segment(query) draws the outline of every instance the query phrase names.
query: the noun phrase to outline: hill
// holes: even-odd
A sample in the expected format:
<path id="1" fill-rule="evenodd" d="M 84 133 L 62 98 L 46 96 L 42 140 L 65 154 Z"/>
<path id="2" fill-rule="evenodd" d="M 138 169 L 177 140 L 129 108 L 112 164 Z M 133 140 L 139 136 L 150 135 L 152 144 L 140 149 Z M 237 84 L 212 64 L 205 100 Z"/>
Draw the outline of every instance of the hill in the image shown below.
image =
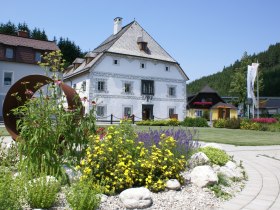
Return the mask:
<path id="1" fill-rule="evenodd" d="M 258 61 L 260 64 L 259 69 L 262 73 L 263 77 L 263 82 L 264 88 L 260 92 L 260 96 L 280 97 L 280 43 L 275 43 L 277 44 L 272 45 L 265 51 L 257 54 L 249 55 L 250 59 L 253 61 Z M 187 85 L 187 89 L 188 93 L 196 93 L 207 84 L 218 92 L 222 96 L 232 96 L 229 92 L 230 88 L 230 83 L 231 83 L 234 70 L 241 66 L 241 61 L 237 60 L 231 65 L 225 68 L 220 72 L 207 76 L 205 76 L 192 82 Z"/>

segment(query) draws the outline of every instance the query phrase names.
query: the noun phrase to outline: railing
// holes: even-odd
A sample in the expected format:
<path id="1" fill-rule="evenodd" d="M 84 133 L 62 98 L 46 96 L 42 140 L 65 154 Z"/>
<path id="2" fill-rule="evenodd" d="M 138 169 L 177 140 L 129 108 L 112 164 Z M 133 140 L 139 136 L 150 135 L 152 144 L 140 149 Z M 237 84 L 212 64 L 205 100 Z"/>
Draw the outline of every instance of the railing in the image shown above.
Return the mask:
<path id="1" fill-rule="evenodd" d="M 116 123 L 120 123 L 121 119 L 122 120 L 124 119 L 122 118 L 117 117 L 112 114 L 110 114 L 110 115 L 102 117 L 97 117 L 96 120 L 98 122 L 103 122 L 112 124 Z M 132 124 L 135 124 L 136 120 L 135 122 L 135 118 L 139 119 L 141 119 L 137 121 L 139 121 L 143 118 L 136 117 L 135 115 L 131 115 L 130 117 L 127 117 L 127 119 L 131 119 L 132 120 Z M 107 119 L 110 117 L 110 120 Z"/>

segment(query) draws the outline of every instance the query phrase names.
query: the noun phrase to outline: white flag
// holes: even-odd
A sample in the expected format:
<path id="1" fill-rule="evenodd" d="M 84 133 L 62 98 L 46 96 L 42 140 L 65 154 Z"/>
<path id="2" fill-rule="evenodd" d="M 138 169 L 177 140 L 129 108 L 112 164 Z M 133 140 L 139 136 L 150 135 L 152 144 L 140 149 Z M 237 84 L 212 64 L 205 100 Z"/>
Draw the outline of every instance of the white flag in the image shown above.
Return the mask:
<path id="1" fill-rule="evenodd" d="M 253 102 L 253 103 L 257 109 L 258 105 L 257 102 L 254 92 L 254 84 L 257 74 L 257 72 L 259 64 L 257 63 L 252 63 L 252 66 L 248 65 L 247 80 L 247 96 L 248 98 L 252 98 Z"/>

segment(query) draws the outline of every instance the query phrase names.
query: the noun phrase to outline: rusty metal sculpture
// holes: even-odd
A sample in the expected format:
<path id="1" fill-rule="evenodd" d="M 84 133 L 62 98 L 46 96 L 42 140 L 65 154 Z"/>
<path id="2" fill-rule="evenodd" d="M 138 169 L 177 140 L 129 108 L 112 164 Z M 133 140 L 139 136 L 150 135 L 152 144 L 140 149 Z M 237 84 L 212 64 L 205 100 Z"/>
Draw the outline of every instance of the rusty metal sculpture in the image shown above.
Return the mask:
<path id="1" fill-rule="evenodd" d="M 3 113 L 4 123 L 7 130 L 14 140 L 16 140 L 19 134 L 18 130 L 16 125 L 17 117 L 12 114 L 11 110 L 23 105 L 28 99 L 26 96 L 26 90 L 28 89 L 34 93 L 38 90 L 45 85 L 50 84 L 55 82 L 54 80 L 46 76 L 40 75 L 31 75 L 24 77 L 17 81 L 9 90 L 5 98 L 3 106 Z M 65 83 L 61 82 L 60 87 L 64 93 L 66 97 L 69 109 L 74 109 L 81 106 L 82 103 L 76 91 Z M 15 93 L 22 98 L 20 101 L 16 99 L 13 95 L 11 95 Z M 23 87 L 23 83 L 26 85 Z"/>

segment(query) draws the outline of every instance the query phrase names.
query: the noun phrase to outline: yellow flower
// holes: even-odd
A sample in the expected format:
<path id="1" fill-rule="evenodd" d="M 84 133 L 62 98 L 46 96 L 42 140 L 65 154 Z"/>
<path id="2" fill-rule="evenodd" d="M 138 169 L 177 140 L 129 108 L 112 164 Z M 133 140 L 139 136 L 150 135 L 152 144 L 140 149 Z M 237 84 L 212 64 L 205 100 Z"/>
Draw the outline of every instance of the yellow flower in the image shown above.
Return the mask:
<path id="1" fill-rule="evenodd" d="M 85 166 L 85 162 L 84 158 L 81 162 L 82 167 L 84 164 Z"/>
<path id="2" fill-rule="evenodd" d="M 109 140 L 113 138 L 111 137 L 113 136 L 109 135 L 107 137 Z"/>

